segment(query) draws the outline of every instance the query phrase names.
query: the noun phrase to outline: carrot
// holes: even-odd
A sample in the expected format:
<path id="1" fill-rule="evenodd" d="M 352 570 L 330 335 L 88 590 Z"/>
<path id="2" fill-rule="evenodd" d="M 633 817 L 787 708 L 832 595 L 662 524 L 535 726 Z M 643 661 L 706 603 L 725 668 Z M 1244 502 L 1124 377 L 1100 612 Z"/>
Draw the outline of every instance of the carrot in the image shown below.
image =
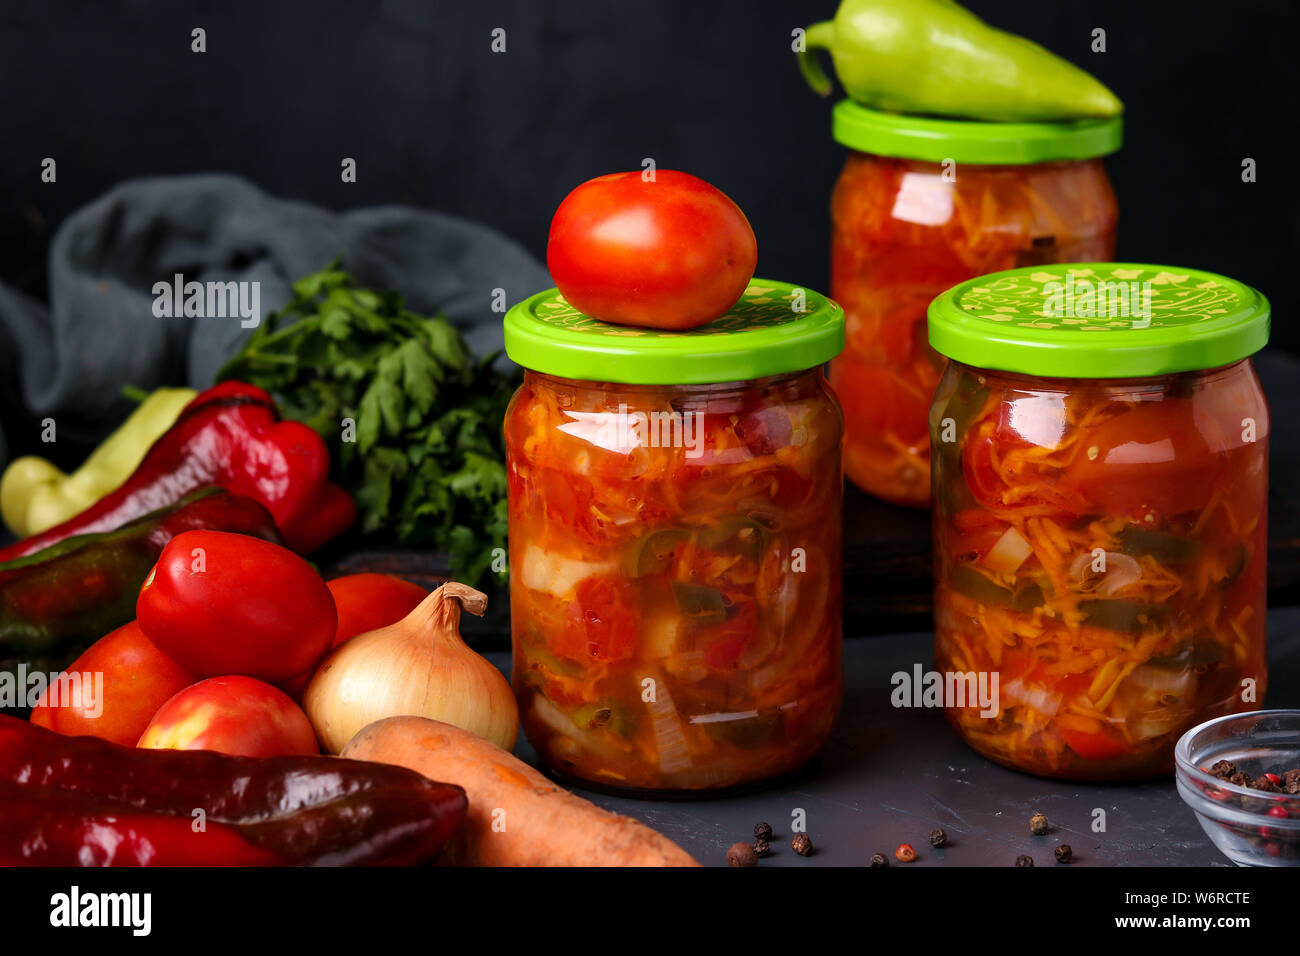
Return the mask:
<path id="1" fill-rule="evenodd" d="M 635 820 L 606 811 L 560 787 L 517 758 L 483 738 L 447 724 L 422 717 L 396 715 L 364 726 L 344 748 L 340 757 L 401 765 L 434 780 L 458 783 L 468 794 L 469 808 L 464 825 L 443 852 L 447 863 L 474 866 L 700 866 L 695 859 L 667 838 Z"/>

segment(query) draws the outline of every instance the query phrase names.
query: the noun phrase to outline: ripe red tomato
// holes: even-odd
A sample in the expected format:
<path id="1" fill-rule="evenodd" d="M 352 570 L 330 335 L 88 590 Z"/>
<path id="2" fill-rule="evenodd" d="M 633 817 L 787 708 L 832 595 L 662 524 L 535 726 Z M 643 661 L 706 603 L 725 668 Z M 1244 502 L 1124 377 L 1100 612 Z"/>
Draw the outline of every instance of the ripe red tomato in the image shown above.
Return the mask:
<path id="1" fill-rule="evenodd" d="M 314 731 L 306 715 L 283 691 L 252 677 L 234 675 L 207 679 L 185 688 L 162 705 L 139 738 L 137 746 L 149 749 L 206 750 L 239 756 L 264 757 L 291 755 L 314 755 L 320 752 Z"/>
<path id="2" fill-rule="evenodd" d="M 69 736 L 94 736 L 125 746 L 134 746 L 156 711 L 170 698 L 196 680 L 193 675 L 161 652 L 146 638 L 136 622 L 132 621 L 111 632 L 87 649 L 64 673 L 79 674 L 83 690 L 80 700 L 69 700 L 65 690 L 51 697 L 47 689 L 32 711 L 31 722 Z M 102 675 L 102 689 L 98 679 L 93 675 Z"/>
<path id="3" fill-rule="evenodd" d="M 266 541 L 241 534 L 211 531 L 190 531 L 177 536 L 167 544 L 141 590 L 137 605 L 137 618 L 143 632 L 159 649 L 199 677 L 242 674 L 274 682 L 292 679 L 316 665 L 329 649 L 336 632 L 337 616 L 331 592 L 310 564 L 289 550 Z"/>
<path id="4" fill-rule="evenodd" d="M 701 179 L 679 171 L 657 170 L 649 183 L 639 171 L 600 176 L 577 187 L 560 203 L 550 226 L 547 254 L 547 266 L 563 297 L 578 310 L 607 322 L 682 331 L 703 325 L 725 314 L 739 299 L 753 275 L 757 259 L 757 244 L 752 228 L 740 208 L 722 192 Z"/>
<path id="5" fill-rule="evenodd" d="M 336 578 L 327 582 L 327 586 L 333 597 L 337 613 L 337 625 L 332 647 L 341 644 L 359 634 L 391 625 L 404 618 L 431 593 L 419 585 L 391 575 L 375 573 L 360 573 Z"/>

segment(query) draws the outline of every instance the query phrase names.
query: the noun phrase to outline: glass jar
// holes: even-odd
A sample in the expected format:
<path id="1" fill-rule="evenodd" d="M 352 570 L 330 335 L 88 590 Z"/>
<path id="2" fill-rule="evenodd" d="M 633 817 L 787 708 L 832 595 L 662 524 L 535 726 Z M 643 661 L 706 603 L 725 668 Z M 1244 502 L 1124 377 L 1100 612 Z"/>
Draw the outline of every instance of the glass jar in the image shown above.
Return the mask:
<path id="1" fill-rule="evenodd" d="M 846 475 L 863 490 L 896 504 L 925 508 L 930 496 L 928 410 L 945 361 L 926 344 L 925 310 L 935 296 L 959 282 L 986 273 L 1043 263 L 1107 260 L 1113 256 L 1118 212 L 1115 197 L 1100 157 L 1119 148 L 1122 128 L 1118 119 L 1059 123 L 984 123 L 880 114 L 845 100 L 834 111 L 833 136 L 852 149 L 832 195 L 831 295 L 846 311 L 846 349 L 831 365 L 831 380 L 846 410 Z"/>
<path id="2" fill-rule="evenodd" d="M 543 760 L 559 774 L 629 793 L 718 791 L 792 772 L 813 757 L 831 730 L 841 699 L 841 411 L 820 366 L 842 347 L 842 312 L 828 299 L 781 284 L 756 280 L 729 315 L 699 330 L 674 334 L 606 325 L 576 313 L 553 290 L 527 300 L 507 314 L 506 351 L 527 370 L 505 418 L 514 684 L 524 730 Z M 790 312 L 803 296 L 808 312 Z"/>
<path id="3" fill-rule="evenodd" d="M 1038 774 L 1071 779 L 1125 779 L 1170 772 L 1175 742 L 1188 728 L 1211 717 L 1260 707 L 1266 685 L 1265 620 L 1269 411 L 1250 358 L 1267 340 L 1269 306 L 1259 293 L 1232 280 L 1204 272 L 1139 265 L 1092 264 L 1021 269 L 970 280 L 938 298 L 930 310 L 930 342 L 951 360 L 935 395 L 931 416 L 934 506 L 936 672 L 993 690 L 982 700 L 945 699 L 945 715 L 970 746 L 996 762 Z M 1081 298 L 1084 288 L 1123 292 Z"/>

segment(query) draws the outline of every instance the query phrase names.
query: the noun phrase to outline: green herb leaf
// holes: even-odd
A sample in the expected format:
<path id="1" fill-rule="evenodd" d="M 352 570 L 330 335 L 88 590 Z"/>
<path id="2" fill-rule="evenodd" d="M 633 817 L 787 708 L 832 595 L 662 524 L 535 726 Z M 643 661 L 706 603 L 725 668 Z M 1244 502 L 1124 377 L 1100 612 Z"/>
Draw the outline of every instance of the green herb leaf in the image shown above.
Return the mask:
<path id="1" fill-rule="evenodd" d="M 293 297 L 284 308 L 266 317 L 239 352 L 223 367 L 216 380 L 239 379 L 259 386 L 276 396 L 285 417 L 304 422 L 321 434 L 331 448 L 336 479 L 351 492 L 359 510 L 361 531 L 392 541 L 448 551 L 453 574 L 461 581 L 476 584 L 491 566 L 495 549 L 506 545 L 506 478 L 501 423 L 517 381 L 492 369 L 494 356 L 474 357 L 457 331 L 441 316 L 423 316 L 406 309 L 400 293 L 362 288 L 336 263 L 293 283 Z M 355 422 L 354 440 L 343 441 L 343 422 Z"/>

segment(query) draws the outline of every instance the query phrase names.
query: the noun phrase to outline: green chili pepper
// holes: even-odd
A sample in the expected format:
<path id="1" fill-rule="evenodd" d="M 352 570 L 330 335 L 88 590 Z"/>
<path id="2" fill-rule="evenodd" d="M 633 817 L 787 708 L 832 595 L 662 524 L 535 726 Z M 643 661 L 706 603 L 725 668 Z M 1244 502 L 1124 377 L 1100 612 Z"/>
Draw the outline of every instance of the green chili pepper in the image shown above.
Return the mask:
<path id="1" fill-rule="evenodd" d="M 63 668 L 96 640 L 134 618 L 139 590 L 166 543 L 185 530 L 207 529 L 237 532 L 276 541 L 280 538 L 270 514 L 255 500 L 216 489 L 201 489 L 166 508 L 148 514 L 113 531 L 71 537 L 34 554 L 0 564 L 0 672 L 13 670 L 25 663 L 31 671 Z"/>
<path id="2" fill-rule="evenodd" d="M 738 555 L 748 560 L 757 561 L 762 555 L 772 530 L 768 519 L 761 515 L 731 515 L 721 521 L 718 525 L 690 532 L 675 528 L 658 529 L 640 538 L 630 549 L 624 562 L 626 574 L 636 578 L 669 570 L 675 550 L 684 542 L 691 539 L 697 547 L 721 553 Z"/>
<path id="3" fill-rule="evenodd" d="M 1165 615 L 1164 605 L 1116 600 L 1089 600 L 1080 603 L 1079 608 L 1084 614 L 1087 625 L 1126 633 L 1135 634 L 1142 632 L 1146 625 L 1159 619 Z"/>
<path id="4" fill-rule="evenodd" d="M 707 550 L 730 554 L 737 554 L 748 560 L 756 560 L 763 554 L 770 531 L 767 526 L 752 516 L 730 515 L 719 522 L 717 526 L 701 530 L 695 535 L 696 545 Z"/>
<path id="5" fill-rule="evenodd" d="M 987 403 L 990 392 L 988 385 L 977 375 L 964 369 L 958 376 L 953 390 L 937 420 L 936 424 L 941 426 L 945 419 L 952 419 L 955 433 L 958 441 L 943 444 L 955 446 L 959 444 L 972 421 Z"/>
<path id="6" fill-rule="evenodd" d="M 969 566 L 960 565 L 954 568 L 948 579 L 950 586 L 956 591 L 985 605 L 1003 607 L 1022 612 L 1028 612 L 1044 603 L 1044 592 L 1038 584 L 1028 584 L 1014 591 L 997 583 Z"/>
<path id="7" fill-rule="evenodd" d="M 524 659 L 528 666 L 524 669 L 523 681 L 541 686 L 545 681 L 545 675 L 539 673 L 539 669 L 564 677 L 580 677 L 585 669 L 581 662 L 564 660 L 547 650 L 542 646 L 547 637 L 540 629 L 529 626 L 530 641 L 520 642 Z"/>
<path id="8" fill-rule="evenodd" d="M 952 0 L 842 0 L 834 19 L 809 26 L 798 62 L 807 82 L 818 94 L 829 95 L 832 86 L 816 57 L 818 49 L 830 51 L 838 77 L 848 95 L 864 106 L 897 112 L 950 116 L 993 121 L 1044 121 L 1116 116 L 1124 107 L 1109 89 L 1085 71 L 1027 39 L 992 27 Z"/>
<path id="9" fill-rule="evenodd" d="M 1044 603 L 1045 597 L 1042 587 L 1037 584 L 1029 584 L 1018 589 L 1013 596 L 1011 607 L 1014 611 L 1029 612 L 1040 606 Z"/>
<path id="10" fill-rule="evenodd" d="M 1226 657 L 1225 649 L 1212 639 L 1203 639 L 1184 643 L 1164 655 L 1152 658 L 1146 662 L 1148 666 L 1177 671 L 1200 668 L 1218 663 Z"/>
<path id="11" fill-rule="evenodd" d="M 726 608 L 723 595 L 714 588 L 683 582 L 673 581 L 671 587 L 679 609 L 689 621 L 702 626 L 708 626 L 725 621 Z"/>
<path id="12" fill-rule="evenodd" d="M 1148 530 L 1131 524 L 1117 534 L 1123 553 L 1136 556 L 1147 555 L 1166 565 L 1184 563 L 1194 557 L 1199 547 L 1196 541 L 1171 534 Z"/>
<path id="13" fill-rule="evenodd" d="M 1225 590 L 1233 585 L 1239 578 L 1244 571 L 1250 559 L 1250 552 L 1244 544 L 1239 542 L 1233 547 L 1225 578 L 1215 583 L 1218 588 Z"/>
<path id="14" fill-rule="evenodd" d="M 949 515 L 978 506 L 963 476 L 960 461 L 961 449 L 972 421 L 986 405 L 990 392 L 988 386 L 973 373 L 962 370 L 946 395 L 941 391 L 949 380 L 947 375 L 940 384 L 941 392 L 935 396 L 935 411 L 931 413 L 931 446 L 935 485 L 941 510 Z"/>
<path id="15" fill-rule="evenodd" d="M 652 532 L 639 539 L 629 551 L 626 563 L 626 570 L 629 576 L 636 577 L 657 573 L 667 570 L 677 547 L 689 538 L 688 532 L 677 529 L 661 529 Z"/>

